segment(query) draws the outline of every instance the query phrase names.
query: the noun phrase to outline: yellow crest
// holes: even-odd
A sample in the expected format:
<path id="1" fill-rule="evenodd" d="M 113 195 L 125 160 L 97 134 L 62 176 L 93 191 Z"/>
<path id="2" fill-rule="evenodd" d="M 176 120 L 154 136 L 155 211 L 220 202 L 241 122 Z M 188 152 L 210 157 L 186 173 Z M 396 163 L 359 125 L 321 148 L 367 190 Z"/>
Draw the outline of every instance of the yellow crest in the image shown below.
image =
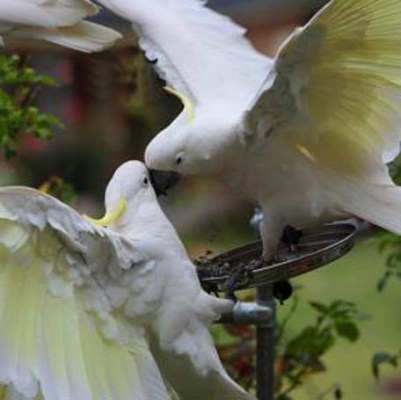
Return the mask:
<path id="1" fill-rule="evenodd" d="M 122 215 L 125 211 L 127 207 L 127 202 L 125 199 L 121 199 L 118 204 L 116 208 L 111 212 L 106 214 L 103 218 L 99 219 L 95 219 L 87 216 L 88 215 L 84 215 L 84 218 L 88 221 L 95 225 L 103 227 L 107 226 L 117 221 Z"/>
<path id="2" fill-rule="evenodd" d="M 188 121 L 189 124 L 193 122 L 195 118 L 194 106 L 193 105 L 190 99 L 185 95 L 172 88 L 168 87 L 163 88 L 169 93 L 173 95 L 179 99 L 182 103 L 184 107 L 184 111 L 187 115 Z"/>

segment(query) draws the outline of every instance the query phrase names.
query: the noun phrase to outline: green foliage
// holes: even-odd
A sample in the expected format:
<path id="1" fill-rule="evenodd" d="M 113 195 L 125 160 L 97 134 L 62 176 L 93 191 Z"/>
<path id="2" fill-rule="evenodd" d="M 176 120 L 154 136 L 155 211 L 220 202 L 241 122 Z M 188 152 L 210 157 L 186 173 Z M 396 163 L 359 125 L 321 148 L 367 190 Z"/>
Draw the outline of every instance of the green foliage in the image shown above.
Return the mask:
<path id="1" fill-rule="evenodd" d="M 277 359 L 280 366 L 277 376 L 278 394 L 277 400 L 288 400 L 292 399 L 290 395 L 293 391 L 303 384 L 308 377 L 314 374 L 323 372 L 327 369 L 322 358 L 336 343 L 339 337 L 355 343 L 361 334 L 358 328 L 358 322 L 367 319 L 366 315 L 359 312 L 354 303 L 342 300 L 337 300 L 327 305 L 322 303 L 313 301 L 309 303 L 312 308 L 316 313 L 316 318 L 311 324 L 304 327 L 293 337 L 288 340 L 287 325 L 289 320 L 298 309 L 298 300 L 295 296 L 293 306 L 279 328 L 279 339 Z M 334 387 L 332 392 L 341 399 L 341 389 Z"/>
<path id="2" fill-rule="evenodd" d="M 395 160 L 388 165 L 390 175 L 393 180 L 397 185 L 401 185 L 401 158 L 399 155 Z"/>
<path id="3" fill-rule="evenodd" d="M 381 231 L 377 237 L 379 251 L 386 255 L 386 269 L 377 286 L 378 291 L 381 292 L 385 289 L 390 279 L 393 278 L 401 279 L 401 236 L 385 231 Z M 389 172 L 393 180 L 397 185 L 401 185 L 401 157 L 397 157 L 389 166 Z"/>
<path id="4" fill-rule="evenodd" d="M 377 285 L 377 289 L 379 292 L 383 292 L 391 279 L 396 279 L 401 280 L 401 236 L 386 231 L 382 231 L 378 234 L 377 239 L 379 252 L 386 255 L 386 267 L 384 272 Z M 397 354 L 392 354 L 385 352 L 376 352 L 372 358 L 372 372 L 376 379 L 379 379 L 380 371 L 380 367 L 384 364 L 390 365 L 397 369 L 399 361 L 401 358 L 401 351 Z M 401 157 L 399 157 L 389 165 L 389 171 L 393 180 L 397 185 L 401 185 Z"/>
<path id="5" fill-rule="evenodd" d="M 31 134 L 41 139 L 50 139 L 52 136 L 52 128 L 62 125 L 58 119 L 51 115 L 40 111 L 34 104 L 38 92 L 42 88 L 56 86 L 56 82 L 50 77 L 38 73 L 24 63 L 21 57 L 17 55 L 10 56 L 4 55 L 0 55 L 0 146 L 6 158 L 10 158 L 16 156 L 18 147 L 20 143 L 21 136 L 25 134 Z M 58 198 L 65 203 L 71 203 L 75 198 L 75 192 L 71 185 L 65 182 L 60 177 L 51 177 L 41 186 L 41 190 Z"/>
<path id="6" fill-rule="evenodd" d="M 43 87 L 55 86 L 54 80 L 47 76 L 36 73 L 32 68 L 25 66 L 20 56 L 12 56 L 0 55 L 0 146 L 6 158 L 10 158 L 16 155 L 18 146 L 22 135 L 26 134 L 30 134 L 42 139 L 48 139 L 52 136 L 51 131 L 54 126 L 62 126 L 58 119 L 51 115 L 41 112 L 34 104 L 38 91 Z"/>
<path id="7" fill-rule="evenodd" d="M 294 336 L 289 332 L 288 325 L 297 311 L 300 303 L 298 295 L 293 297 L 293 302 L 290 310 L 280 323 L 277 330 L 277 338 L 275 370 L 276 380 L 276 400 L 293 400 L 292 393 L 298 388 L 312 375 L 326 371 L 326 366 L 322 357 L 336 344 L 338 339 L 345 339 L 351 342 L 356 342 L 360 335 L 358 323 L 366 319 L 366 315 L 359 312 L 354 303 L 341 300 L 337 300 L 327 305 L 322 303 L 313 301 L 309 304 L 316 314 L 316 318 L 311 323 L 300 330 Z M 244 387 L 251 391 L 255 391 L 255 337 L 253 328 L 246 326 L 228 326 L 223 327 L 225 335 L 223 340 L 221 332 L 218 339 L 220 343 L 219 350 L 220 355 L 231 375 Z M 337 400 L 344 398 L 341 388 L 337 385 L 330 389 L 319 398 L 323 399 L 328 395 Z"/>
<path id="8" fill-rule="evenodd" d="M 394 367 L 394 368 L 398 367 L 399 360 L 401 359 L 401 352 L 397 354 L 391 354 L 384 352 L 378 352 L 373 356 L 372 361 L 372 372 L 376 379 L 379 379 L 380 375 L 380 367 L 384 364 L 386 364 Z"/>
<path id="9" fill-rule="evenodd" d="M 378 291 L 382 292 L 386 287 L 388 283 L 391 278 L 396 278 L 401 280 L 401 237 L 392 233 L 388 232 L 382 232 L 378 235 L 378 239 L 379 252 L 386 254 L 386 268 L 383 274 L 378 283 L 377 287 Z"/>

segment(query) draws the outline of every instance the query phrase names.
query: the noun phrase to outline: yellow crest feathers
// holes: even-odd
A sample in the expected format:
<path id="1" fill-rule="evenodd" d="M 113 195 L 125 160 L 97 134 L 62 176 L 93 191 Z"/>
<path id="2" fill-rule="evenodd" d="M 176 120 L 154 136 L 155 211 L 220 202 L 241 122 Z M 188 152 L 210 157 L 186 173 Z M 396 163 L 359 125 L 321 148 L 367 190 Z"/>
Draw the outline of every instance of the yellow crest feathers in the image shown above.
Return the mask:
<path id="1" fill-rule="evenodd" d="M 164 87 L 164 90 L 178 98 L 182 103 L 184 107 L 184 111 L 187 115 L 188 121 L 189 124 L 193 122 L 195 118 L 194 106 L 190 99 L 185 95 L 172 88 L 168 87 Z"/>
<path id="2" fill-rule="evenodd" d="M 100 226 L 102 227 L 107 226 L 119 220 L 125 211 L 127 207 L 127 202 L 125 199 L 121 199 L 118 204 L 116 208 L 111 212 L 106 214 L 103 218 L 99 219 L 95 219 L 85 215 L 84 216 L 85 219 L 95 225 Z"/>

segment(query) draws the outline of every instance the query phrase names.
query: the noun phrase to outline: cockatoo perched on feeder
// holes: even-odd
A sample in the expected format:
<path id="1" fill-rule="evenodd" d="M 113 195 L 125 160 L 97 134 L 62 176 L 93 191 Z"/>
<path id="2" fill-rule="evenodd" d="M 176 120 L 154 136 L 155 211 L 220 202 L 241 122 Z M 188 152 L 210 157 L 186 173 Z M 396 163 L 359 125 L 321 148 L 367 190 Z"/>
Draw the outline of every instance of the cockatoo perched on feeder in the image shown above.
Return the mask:
<path id="1" fill-rule="evenodd" d="M 93 52 L 100 51 L 112 46 L 121 36 L 117 31 L 92 22 L 82 21 L 86 17 L 94 16 L 99 10 L 95 4 L 88 0 L 6 0 L 0 2 L 0 47 L 3 43 L 2 35 L 8 35 L 23 38 L 43 40 L 84 52 Z"/>
<path id="2" fill-rule="evenodd" d="M 169 383 L 182 400 L 249 400 L 253 399 L 228 377 L 217 355 L 208 327 L 222 312 L 231 310 L 232 302 L 210 296 L 202 290 L 195 269 L 174 229 L 159 207 L 146 167 L 140 162 L 130 161 L 118 168 L 107 187 L 105 199 L 106 217 L 98 221 L 83 217 L 56 199 L 39 191 L 22 187 L 0 188 L 0 385 L 0 399 L 9 400 L 170 400 L 164 381 Z"/>
<path id="3" fill-rule="evenodd" d="M 210 10 L 199 0 L 102 0 L 103 4 L 132 23 L 139 37 L 139 44 L 175 93 L 184 102 L 184 110 L 171 124 L 154 138 L 146 149 L 145 160 L 148 168 L 187 174 L 204 174 L 218 177 L 240 193 L 258 202 L 263 210 L 263 229 L 264 258 L 272 258 L 285 226 L 302 228 L 334 220 L 343 215 L 355 215 L 397 233 L 401 233 L 401 189 L 394 185 L 389 176 L 386 164 L 398 154 L 401 135 L 401 0 L 332 0 L 305 27 L 296 29 L 283 45 L 274 61 L 256 52 L 243 36 L 243 30 L 228 19 Z"/>

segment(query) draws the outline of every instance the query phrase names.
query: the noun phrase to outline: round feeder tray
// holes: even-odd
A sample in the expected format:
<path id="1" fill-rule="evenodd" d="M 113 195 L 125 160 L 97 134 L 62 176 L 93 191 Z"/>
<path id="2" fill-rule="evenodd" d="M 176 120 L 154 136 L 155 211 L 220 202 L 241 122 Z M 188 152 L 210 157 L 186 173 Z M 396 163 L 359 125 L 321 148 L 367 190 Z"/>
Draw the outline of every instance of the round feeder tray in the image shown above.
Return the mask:
<path id="1" fill-rule="evenodd" d="M 211 291 L 221 291 L 226 289 L 226 284 L 235 271 L 239 271 L 239 278 L 236 282 L 235 289 L 253 288 L 290 279 L 328 264 L 339 258 L 351 250 L 353 246 L 353 237 L 357 229 L 352 224 L 329 224 L 316 229 L 304 230 L 295 250 L 291 250 L 286 246 L 280 245 L 274 260 L 268 263 L 261 262 L 262 242 L 258 241 L 230 251 L 213 258 L 203 258 L 197 261 L 199 278 L 205 289 Z"/>

